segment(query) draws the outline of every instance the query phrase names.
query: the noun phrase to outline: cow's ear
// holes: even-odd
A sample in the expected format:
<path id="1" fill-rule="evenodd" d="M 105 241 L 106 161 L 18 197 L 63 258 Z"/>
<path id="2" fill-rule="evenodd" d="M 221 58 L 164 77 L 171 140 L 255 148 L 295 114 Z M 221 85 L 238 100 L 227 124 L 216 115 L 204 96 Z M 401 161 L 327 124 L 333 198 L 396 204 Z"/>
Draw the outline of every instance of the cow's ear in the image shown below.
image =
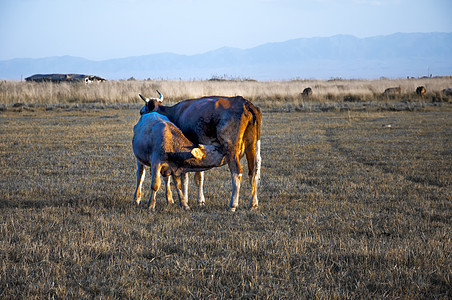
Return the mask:
<path id="1" fill-rule="evenodd" d="M 140 94 L 139 93 L 140 98 L 147 103 L 148 101 L 149 103 L 149 99 Z"/>
<path id="2" fill-rule="evenodd" d="M 206 156 L 205 151 L 201 150 L 203 149 L 198 148 L 194 148 L 193 150 L 192 148 L 191 154 L 197 159 L 201 159 Z"/>

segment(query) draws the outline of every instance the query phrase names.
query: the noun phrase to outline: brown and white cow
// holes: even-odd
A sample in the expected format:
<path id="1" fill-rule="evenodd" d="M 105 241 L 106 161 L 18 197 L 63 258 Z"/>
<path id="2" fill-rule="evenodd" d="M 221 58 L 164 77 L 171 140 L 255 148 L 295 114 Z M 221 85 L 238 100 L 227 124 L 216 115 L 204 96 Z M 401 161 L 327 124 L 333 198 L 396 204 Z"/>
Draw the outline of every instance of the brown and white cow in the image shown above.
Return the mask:
<path id="1" fill-rule="evenodd" d="M 176 188 L 178 193 L 180 204 L 185 210 L 190 209 L 182 192 L 182 185 L 180 176 L 184 173 L 190 172 L 201 171 L 222 165 L 224 158 L 223 153 L 216 147 L 212 145 L 200 145 L 196 146 L 186 138 L 180 130 L 166 117 L 155 112 L 142 115 L 139 121 L 134 127 L 134 134 L 132 143 L 133 149 L 137 162 L 137 184 L 134 196 L 134 202 L 139 204 L 141 199 L 141 189 L 145 174 L 145 165 L 150 167 L 152 174 L 151 184 L 152 192 L 148 202 L 148 208 L 154 210 L 155 208 L 155 197 L 160 185 L 160 174 L 166 178 L 171 175 L 176 183 Z M 173 202 L 169 199 L 167 193 L 167 202 Z"/>
<path id="2" fill-rule="evenodd" d="M 426 88 L 423 86 L 418 86 L 416 89 L 416 94 L 421 97 L 423 98 L 424 97 L 426 92 Z"/>
<path id="3" fill-rule="evenodd" d="M 259 108 L 255 106 L 249 101 L 240 96 L 234 97 L 228 97 L 216 96 L 185 100 L 173 106 L 163 106 L 163 96 L 157 91 L 161 98 L 149 98 L 139 95 L 146 103 L 140 111 L 141 115 L 154 112 L 164 115 L 179 128 L 188 139 L 195 144 L 218 145 L 225 158 L 224 163 L 227 163 L 231 173 L 232 185 L 232 194 L 228 210 L 235 211 L 238 205 L 240 187 L 242 175 L 242 168 L 240 164 L 240 157 L 246 155 L 251 186 L 251 195 L 250 208 L 257 208 L 258 204 L 257 189 L 260 177 L 261 158 L 260 153 L 260 128 L 262 115 Z M 202 183 L 202 172 L 198 178 L 201 184 L 198 201 L 203 204 Z"/>

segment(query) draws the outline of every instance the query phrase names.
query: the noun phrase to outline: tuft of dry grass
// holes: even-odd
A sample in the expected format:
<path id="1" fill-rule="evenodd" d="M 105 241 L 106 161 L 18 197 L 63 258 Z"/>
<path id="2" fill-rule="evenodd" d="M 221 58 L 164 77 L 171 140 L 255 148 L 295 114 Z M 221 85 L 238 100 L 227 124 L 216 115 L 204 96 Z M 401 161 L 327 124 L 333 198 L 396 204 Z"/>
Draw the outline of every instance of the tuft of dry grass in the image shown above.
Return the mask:
<path id="1" fill-rule="evenodd" d="M 251 211 L 244 209 L 251 190 L 245 175 L 238 212 L 226 213 L 231 187 L 228 169 L 224 167 L 207 172 L 205 190 L 207 204 L 203 208 L 194 204 L 195 188 L 190 186 L 191 212 L 186 212 L 176 206 L 167 206 L 162 192 L 158 193 L 156 213 L 132 205 L 135 176 L 135 162 L 131 148 L 132 128 L 139 117 L 138 109 L 59 109 L 7 110 L 0 113 L 0 265 L 0 298 L 255 298 L 428 298 L 449 299 L 451 295 L 452 209 L 451 199 L 452 165 L 450 104 L 421 111 L 380 112 L 367 111 L 308 113 L 264 113 L 262 125 L 262 174 L 259 210 Z M 146 196 L 150 192 L 148 175 L 144 188 Z"/>

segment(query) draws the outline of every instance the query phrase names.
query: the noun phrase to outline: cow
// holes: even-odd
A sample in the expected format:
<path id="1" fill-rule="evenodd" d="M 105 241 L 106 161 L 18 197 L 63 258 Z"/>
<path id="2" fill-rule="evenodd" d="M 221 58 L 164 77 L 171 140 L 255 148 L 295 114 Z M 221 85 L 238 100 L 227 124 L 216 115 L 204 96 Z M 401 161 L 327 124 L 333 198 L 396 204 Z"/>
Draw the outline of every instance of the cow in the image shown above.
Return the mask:
<path id="1" fill-rule="evenodd" d="M 181 131 L 166 117 L 155 112 L 152 112 L 141 116 L 138 122 L 134 127 L 132 145 L 137 162 L 137 183 L 134 198 L 134 202 L 139 204 L 141 200 L 141 189 L 145 174 L 145 165 L 150 167 L 152 173 L 151 186 L 152 192 L 147 205 L 148 209 L 155 210 L 155 197 L 160 185 L 160 174 L 165 178 L 172 176 L 175 182 L 180 204 L 186 210 L 190 209 L 186 200 L 182 192 L 181 174 L 189 172 L 202 171 L 219 166 L 223 164 L 224 156 L 218 147 L 211 145 L 195 145 L 185 137 Z M 167 193 L 167 202 L 173 202 L 169 199 Z"/>
<path id="2" fill-rule="evenodd" d="M 442 92 L 444 96 L 452 96 L 452 88 L 445 88 L 447 89 L 443 89 Z"/>
<path id="3" fill-rule="evenodd" d="M 302 96 L 305 97 L 310 97 L 312 94 L 312 89 L 309 87 L 308 87 L 304 89 L 302 93 Z"/>
<path id="4" fill-rule="evenodd" d="M 393 88 L 388 88 L 383 92 L 383 96 L 389 96 L 400 95 L 401 93 L 401 88 L 399 87 L 391 87 Z"/>
<path id="5" fill-rule="evenodd" d="M 184 100 L 173 106 L 163 106 L 163 95 L 158 91 L 160 98 L 147 98 L 139 94 L 145 104 L 140 111 L 141 115 L 153 112 L 157 112 L 165 116 L 178 127 L 187 138 L 195 144 L 218 145 L 225 158 L 223 162 L 228 165 L 231 174 L 232 186 L 232 196 L 228 207 L 228 211 L 235 211 L 238 205 L 240 187 L 242 175 L 242 168 L 240 162 L 241 156 L 246 155 L 251 186 L 251 199 L 249 208 L 253 209 L 258 207 L 257 189 L 260 178 L 260 170 L 261 162 L 260 149 L 261 145 L 260 138 L 260 129 L 262 115 L 260 109 L 247 100 L 240 96 L 232 97 L 215 96 Z M 202 189 L 203 173 L 197 173 L 197 179 L 199 188 L 198 197 L 199 204 L 203 205 L 205 201 Z"/>
<path id="6" fill-rule="evenodd" d="M 421 97 L 423 98 L 425 96 L 426 90 L 424 86 L 418 86 L 416 89 L 416 94 Z"/>
<path id="7" fill-rule="evenodd" d="M 396 96 L 401 94 L 401 88 L 399 87 L 393 87 L 385 89 L 382 95 L 384 97 L 394 99 L 395 97 Z"/>

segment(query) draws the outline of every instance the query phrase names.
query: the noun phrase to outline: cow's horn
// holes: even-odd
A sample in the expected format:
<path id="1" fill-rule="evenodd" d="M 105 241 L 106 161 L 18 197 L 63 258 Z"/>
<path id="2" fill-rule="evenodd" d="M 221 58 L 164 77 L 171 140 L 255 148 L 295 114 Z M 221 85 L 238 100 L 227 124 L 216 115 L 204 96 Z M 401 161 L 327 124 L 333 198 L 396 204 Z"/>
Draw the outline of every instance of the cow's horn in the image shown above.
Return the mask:
<path id="1" fill-rule="evenodd" d="M 160 90 L 156 90 L 157 94 L 158 93 L 160 97 L 159 99 L 155 99 L 158 100 L 159 102 L 163 102 L 163 95 L 158 91 Z"/>
<path id="2" fill-rule="evenodd" d="M 145 97 L 140 94 L 139 93 L 140 98 L 147 103 L 148 101 L 149 103 L 149 99 Z"/>
<path id="3" fill-rule="evenodd" d="M 139 95 L 143 101 L 145 101 L 147 103 L 152 100 L 155 100 L 159 102 L 163 102 L 163 95 L 157 90 L 156 90 L 160 97 L 158 98 L 147 98 L 143 96 L 140 93 Z"/>

